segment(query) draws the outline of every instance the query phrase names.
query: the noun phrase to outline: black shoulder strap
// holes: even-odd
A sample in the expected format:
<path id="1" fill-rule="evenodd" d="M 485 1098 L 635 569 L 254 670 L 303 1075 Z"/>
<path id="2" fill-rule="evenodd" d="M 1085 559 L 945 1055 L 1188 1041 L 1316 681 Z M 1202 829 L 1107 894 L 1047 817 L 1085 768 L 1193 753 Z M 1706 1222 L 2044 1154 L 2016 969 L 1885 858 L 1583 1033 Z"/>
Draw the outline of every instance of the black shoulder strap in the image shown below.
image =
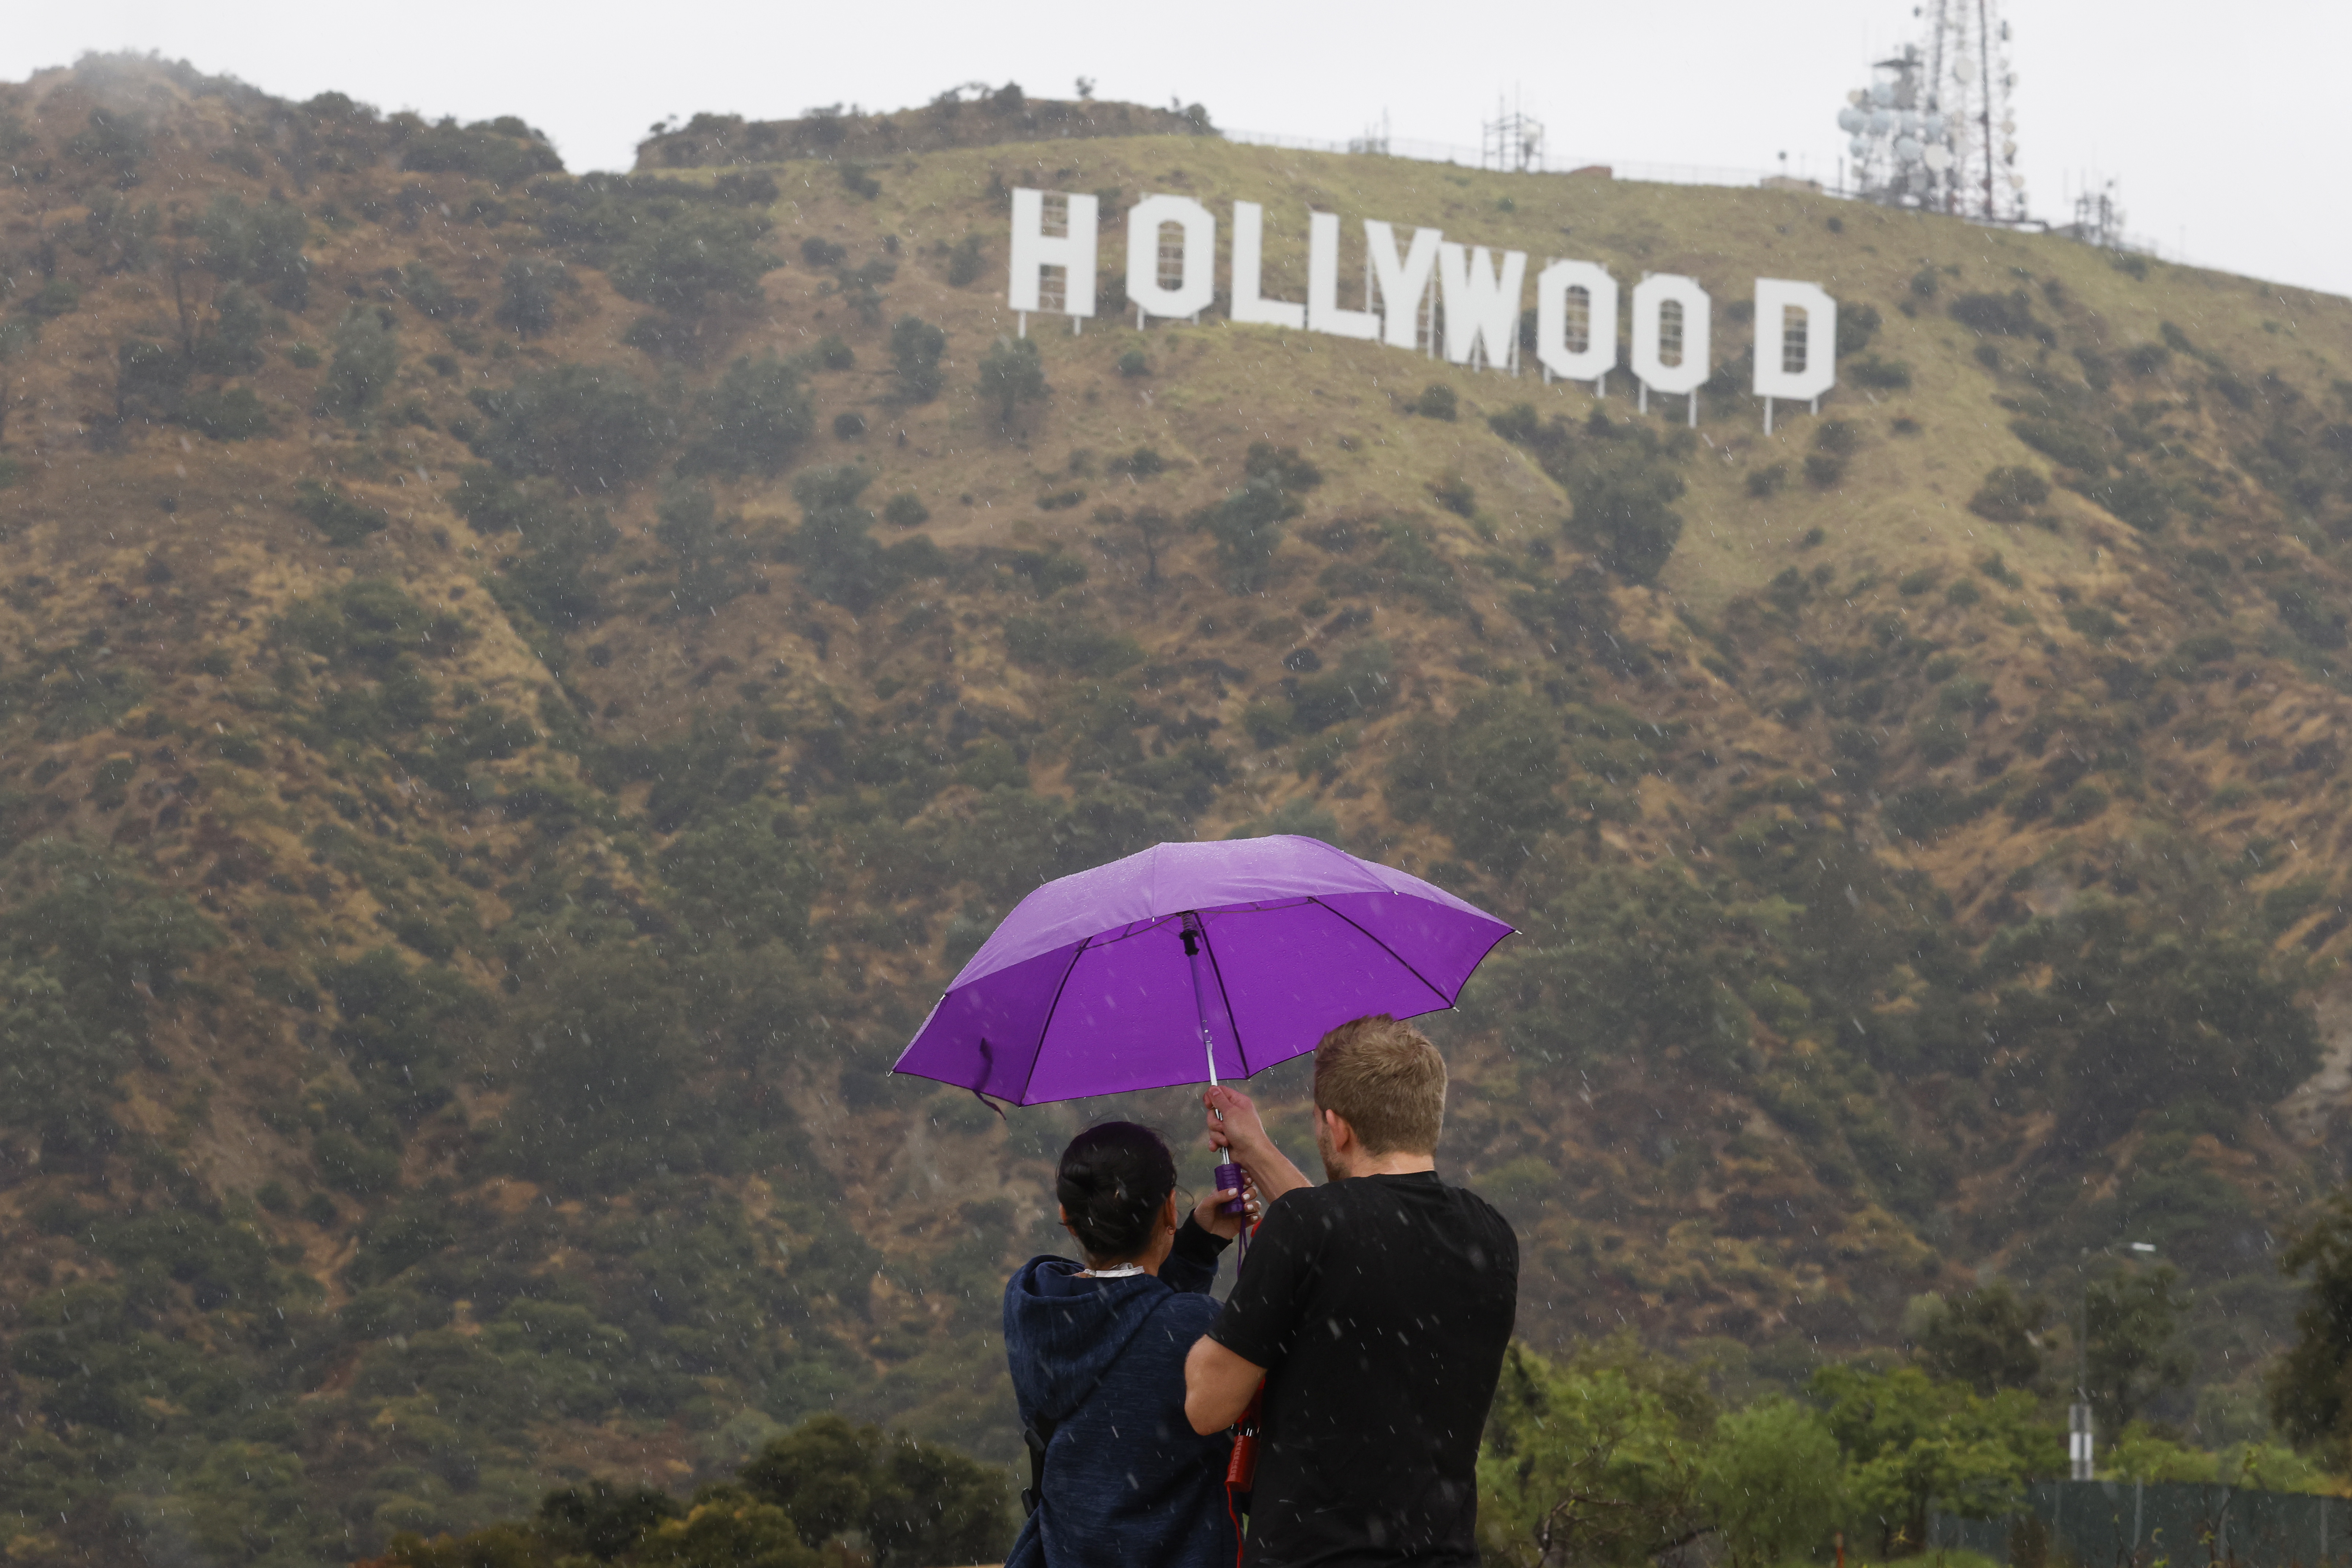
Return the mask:
<path id="1" fill-rule="evenodd" d="M 1024 1439 L 1030 1458 L 1030 1485 L 1020 1493 L 1024 1516 L 1035 1513 L 1042 1498 L 1042 1486 L 1046 1451 L 1060 1424 L 1058 1419 L 1040 1416 L 1024 1426 Z"/>

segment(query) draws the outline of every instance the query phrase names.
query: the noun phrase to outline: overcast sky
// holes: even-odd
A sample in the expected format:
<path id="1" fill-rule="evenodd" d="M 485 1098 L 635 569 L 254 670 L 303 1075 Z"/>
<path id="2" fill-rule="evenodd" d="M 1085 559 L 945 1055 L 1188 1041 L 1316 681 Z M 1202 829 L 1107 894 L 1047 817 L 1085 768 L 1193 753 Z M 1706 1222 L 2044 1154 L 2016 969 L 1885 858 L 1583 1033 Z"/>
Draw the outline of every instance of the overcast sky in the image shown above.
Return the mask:
<path id="1" fill-rule="evenodd" d="M 551 134 L 572 170 L 626 167 L 650 122 L 706 109 L 773 119 L 834 101 L 889 109 L 921 102 L 956 82 L 1018 79 L 1032 95 L 1069 96 L 1081 74 L 1106 98 L 1205 103 L 1220 125 L 1342 141 L 1387 113 L 1394 136 L 1471 144 L 1504 94 L 1546 122 L 1556 157 L 1771 168 L 1785 150 L 1791 168 L 1833 171 L 1843 141 L 1832 116 L 1868 63 L 1911 35 L 1913 0 L 1809 0 L 1776 6 L 1717 0 L 1657 5 L 1302 4 L 1296 0 L 1200 0 L 1190 5 L 1118 7 L 971 0 L 747 4 L 412 0 L 363 11 L 277 0 L 190 5 L 184 0 L 18 1 L 0 32 L 0 73 L 15 80 L 91 49 L 152 49 L 296 100 L 332 88 L 385 108 L 472 118 L 518 113 Z M 2056 218 L 2064 195 L 2095 174 L 2117 180 L 2132 231 L 2204 265 L 2352 295 L 2352 226 L 2340 201 L 2341 66 L 2352 57 L 2352 5 L 2344 0 L 2274 0 L 2256 5 L 2010 2 L 2020 144 L 2036 212 Z"/>

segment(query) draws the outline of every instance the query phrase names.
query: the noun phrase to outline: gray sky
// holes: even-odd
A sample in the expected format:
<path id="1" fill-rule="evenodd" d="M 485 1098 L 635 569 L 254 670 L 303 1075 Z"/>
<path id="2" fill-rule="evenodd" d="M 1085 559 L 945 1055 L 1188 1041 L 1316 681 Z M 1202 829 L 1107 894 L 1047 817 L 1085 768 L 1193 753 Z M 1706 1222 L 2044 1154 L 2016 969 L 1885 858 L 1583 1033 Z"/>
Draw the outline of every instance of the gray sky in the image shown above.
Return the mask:
<path id="1" fill-rule="evenodd" d="M 1205 103 L 1219 124 L 1340 141 L 1387 113 L 1396 137 L 1473 144 L 1502 93 L 1547 122 L 1556 156 L 1770 168 L 1782 150 L 1817 173 L 1833 170 L 1842 142 L 1832 115 L 1872 59 L 1910 35 L 1912 0 L 1809 0 L 1776 6 L 1714 0 L 1664 5 L 1302 5 L 1297 0 L 1199 0 L 1188 6 L 1119 7 L 950 0 L 632 4 L 421 0 L 356 13 L 280 0 L 206 5 L 131 0 L 35 6 L 26 0 L 0 30 L 0 74 L 15 80 L 91 49 L 152 49 L 293 99 L 334 88 L 382 107 L 473 118 L 515 112 L 552 134 L 572 169 L 624 168 L 651 121 L 706 109 L 774 119 L 835 101 L 889 109 L 924 101 L 954 82 L 1017 79 L 1034 95 L 1069 96 L 1077 75 L 1095 77 L 1098 97 Z M 2352 226 L 2336 197 L 2342 65 L 2352 57 L 2352 5 L 2335 0 L 2225 5 L 2156 0 L 2126 5 L 2010 0 L 2021 150 L 2036 213 L 2058 218 L 2063 197 L 2094 173 L 2117 179 L 2130 229 L 2176 257 L 2261 277 L 2352 295 Z"/>

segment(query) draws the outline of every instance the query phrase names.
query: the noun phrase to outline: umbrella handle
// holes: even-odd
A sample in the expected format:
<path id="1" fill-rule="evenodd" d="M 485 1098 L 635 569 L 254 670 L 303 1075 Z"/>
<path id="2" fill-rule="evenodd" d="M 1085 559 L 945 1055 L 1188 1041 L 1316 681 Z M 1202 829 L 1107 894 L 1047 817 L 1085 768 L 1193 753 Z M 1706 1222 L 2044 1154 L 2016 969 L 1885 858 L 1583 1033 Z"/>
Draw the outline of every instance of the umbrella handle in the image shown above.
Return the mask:
<path id="1" fill-rule="evenodd" d="M 1205 931 L 1197 912 L 1188 911 L 1182 916 L 1181 937 L 1189 963 L 1196 1005 L 1196 1016 L 1205 1055 L 1209 1083 L 1212 1089 L 1219 1086 L 1213 1036 L 1201 971 L 1206 953 Z M 1245 1215 L 1247 1205 L 1241 1194 L 1242 1179 L 1240 1167 L 1231 1160 L 1229 1151 L 1225 1161 L 1216 1167 L 1213 1178 L 1216 1190 L 1234 1190 L 1237 1195 L 1222 1205 L 1222 1213 Z M 1223 1120 L 1221 1109 L 1213 1111 L 1220 1122 Z"/>

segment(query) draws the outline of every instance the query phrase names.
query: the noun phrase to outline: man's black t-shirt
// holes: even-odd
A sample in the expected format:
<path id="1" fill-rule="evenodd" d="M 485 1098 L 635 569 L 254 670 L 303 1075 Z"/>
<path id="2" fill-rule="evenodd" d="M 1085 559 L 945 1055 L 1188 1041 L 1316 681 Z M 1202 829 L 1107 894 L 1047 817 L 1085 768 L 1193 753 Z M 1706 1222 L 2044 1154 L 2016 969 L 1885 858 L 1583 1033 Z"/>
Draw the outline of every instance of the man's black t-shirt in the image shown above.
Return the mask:
<path id="1" fill-rule="evenodd" d="M 1258 1467 L 1244 1556 L 1255 1568 L 1337 1568 L 1403 1562 L 1475 1568 L 1475 1458 L 1516 1313 L 1517 1241 L 1507 1220 L 1483 1199 L 1426 1173 L 1355 1177 L 1286 1194 L 1267 1210 L 1210 1338 L 1267 1372 Z"/>

